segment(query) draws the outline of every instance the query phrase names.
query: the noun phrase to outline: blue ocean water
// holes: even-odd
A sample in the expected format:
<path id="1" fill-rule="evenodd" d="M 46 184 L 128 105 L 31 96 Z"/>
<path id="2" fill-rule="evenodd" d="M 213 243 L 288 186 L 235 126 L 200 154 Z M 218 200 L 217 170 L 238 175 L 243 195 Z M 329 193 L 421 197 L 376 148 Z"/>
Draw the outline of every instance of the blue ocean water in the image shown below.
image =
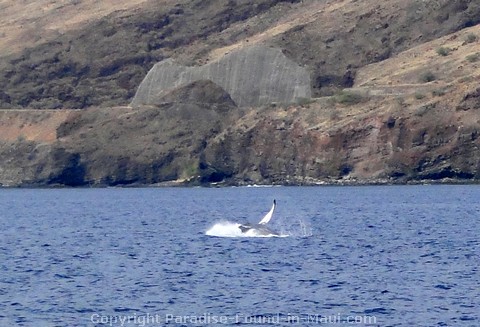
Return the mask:
<path id="1" fill-rule="evenodd" d="M 0 189 L 0 326 L 202 326 L 206 325 L 319 326 L 480 326 L 480 203 L 480 186 L 377 186 L 373 187 L 295 187 L 195 189 Z M 219 222 L 258 222 L 269 209 L 274 198 L 278 204 L 271 226 L 291 236 L 263 238 L 207 236 L 206 231 Z"/>

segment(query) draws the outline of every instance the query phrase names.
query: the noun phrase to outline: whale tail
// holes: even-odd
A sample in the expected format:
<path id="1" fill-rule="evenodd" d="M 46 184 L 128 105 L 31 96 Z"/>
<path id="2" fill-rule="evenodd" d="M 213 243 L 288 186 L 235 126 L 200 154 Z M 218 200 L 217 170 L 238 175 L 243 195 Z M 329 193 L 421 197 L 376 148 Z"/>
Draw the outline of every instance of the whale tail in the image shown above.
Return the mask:
<path id="1" fill-rule="evenodd" d="M 276 201 L 274 198 L 273 203 L 273 204 L 269 212 L 263 217 L 259 223 L 260 225 L 264 225 L 268 223 L 272 218 L 274 211 L 276 207 Z"/>
<path id="2" fill-rule="evenodd" d="M 258 236 L 279 236 L 279 234 L 269 229 L 266 225 L 272 218 L 276 205 L 275 199 L 271 208 L 269 212 L 262 218 L 258 224 L 239 224 L 238 228 L 239 228 L 242 233 L 251 236 L 251 235 Z"/>

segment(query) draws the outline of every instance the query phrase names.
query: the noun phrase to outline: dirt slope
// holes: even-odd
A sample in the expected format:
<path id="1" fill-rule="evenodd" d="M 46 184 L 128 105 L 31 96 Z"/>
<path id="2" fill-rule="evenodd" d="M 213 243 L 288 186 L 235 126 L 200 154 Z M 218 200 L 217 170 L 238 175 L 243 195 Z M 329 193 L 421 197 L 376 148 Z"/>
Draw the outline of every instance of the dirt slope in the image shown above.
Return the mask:
<path id="1" fill-rule="evenodd" d="M 22 1 L 0 0 L 0 10 L 2 13 L 2 19 L 0 23 L 0 46 L 2 49 L 2 55 L 11 54 L 55 39 L 64 34 L 76 29 L 84 28 L 88 24 L 107 16 L 113 12 L 124 11 L 122 12 L 131 11 L 140 8 L 142 3 L 146 2 L 146 0 L 112 0 L 96 1 L 92 0 L 72 1 L 63 0 L 59 1 L 35 0 Z M 167 3 L 169 0 L 164 0 L 159 2 Z"/>
<path id="2" fill-rule="evenodd" d="M 28 21 L 28 37 L 40 32 L 41 38 L 36 41 L 28 40 L 15 43 L 24 49 L 11 54 L 8 47 L 0 48 L 0 107 L 75 108 L 98 106 L 124 105 L 130 102 L 139 83 L 154 64 L 164 58 L 173 57 L 184 63 L 200 64 L 234 49 L 254 43 L 266 43 L 280 48 L 297 63 L 304 65 L 312 72 L 312 90 L 317 96 L 331 94 L 340 88 L 353 86 L 356 71 L 367 64 L 384 60 L 402 51 L 478 23 L 480 19 L 480 2 L 472 0 L 386 1 L 322 0 L 272 0 L 248 1 L 194 0 L 129 2 L 127 9 L 125 2 L 115 2 L 115 6 L 108 6 L 109 1 L 97 1 L 91 6 L 88 0 L 79 0 L 62 5 L 58 1 L 54 8 L 46 7 L 44 15 L 23 18 L 18 9 L 6 23 L 12 22 L 11 27 Z M 6 40 L 16 37 L 21 28 L 13 28 L 6 35 Z M 32 6 L 46 2 L 31 2 Z M 50 35 L 52 28 L 56 34 Z"/>

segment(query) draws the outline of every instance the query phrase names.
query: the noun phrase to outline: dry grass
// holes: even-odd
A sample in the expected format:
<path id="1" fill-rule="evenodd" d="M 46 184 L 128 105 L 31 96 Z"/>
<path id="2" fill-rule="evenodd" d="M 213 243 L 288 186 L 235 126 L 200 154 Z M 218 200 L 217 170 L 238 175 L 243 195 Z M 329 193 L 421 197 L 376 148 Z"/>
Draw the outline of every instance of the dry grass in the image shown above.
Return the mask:
<path id="1" fill-rule="evenodd" d="M 119 11 L 136 8 L 149 0 L 104 0 L 100 1 L 92 0 L 78 0 L 74 1 L 68 0 L 53 1 L 49 0 L 25 0 L 21 1 L 11 0 L 0 0 L 0 11 L 2 14 L 2 18 L 0 22 L 0 48 L 2 48 L 2 54 L 9 54 L 37 44 L 42 43 L 50 39 L 54 39 L 58 36 L 71 30 L 76 29 L 94 20 L 108 15 L 114 12 Z M 170 0 L 161 0 L 165 2 Z"/>
<path id="2" fill-rule="evenodd" d="M 293 14 L 288 15 L 268 29 L 261 33 L 256 34 L 246 39 L 228 46 L 215 49 L 209 54 L 209 60 L 215 60 L 229 53 L 244 47 L 262 43 L 272 38 L 298 26 L 304 25 L 317 19 L 322 12 L 329 6 L 329 3 L 320 3 L 316 1 L 307 5 L 301 3 L 302 8 L 291 12 Z M 346 2 L 350 2 L 350 0 L 343 0 L 342 3 Z"/>
<path id="3" fill-rule="evenodd" d="M 425 81 L 421 80 L 422 74 L 426 71 L 430 71 L 435 75 L 437 80 L 446 83 L 451 83 L 467 75 L 480 75 L 480 65 L 465 58 L 473 53 L 478 52 L 478 45 L 474 42 L 469 43 L 464 41 L 470 35 L 475 34 L 480 34 L 480 26 L 475 26 L 421 45 L 401 53 L 396 56 L 381 62 L 364 67 L 357 73 L 355 87 L 373 87 L 381 85 L 402 85 L 424 83 Z M 438 49 L 447 49 L 451 50 L 447 56 L 442 56 L 437 53 Z"/>
<path id="4" fill-rule="evenodd" d="M 24 140 L 50 143 L 56 141 L 56 130 L 60 124 L 64 122 L 74 111 L 68 110 L 0 110 L 0 141 L 13 141 L 21 139 Z"/>

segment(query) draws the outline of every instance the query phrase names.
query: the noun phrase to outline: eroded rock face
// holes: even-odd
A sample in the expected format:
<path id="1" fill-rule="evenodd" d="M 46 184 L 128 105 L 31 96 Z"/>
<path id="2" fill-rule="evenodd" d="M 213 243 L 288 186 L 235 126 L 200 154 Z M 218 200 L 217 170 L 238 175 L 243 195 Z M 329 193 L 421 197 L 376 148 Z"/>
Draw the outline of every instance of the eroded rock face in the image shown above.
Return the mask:
<path id="1" fill-rule="evenodd" d="M 261 46 L 254 46 L 228 54 L 217 60 L 200 67 L 193 67 L 181 66 L 171 59 L 164 60 L 153 67 L 142 82 L 132 102 L 132 106 L 148 105 L 157 104 L 164 95 L 173 89 L 200 80 L 209 80 L 221 87 L 228 93 L 236 104 L 241 107 L 258 106 L 274 102 L 287 104 L 297 102 L 302 99 L 311 98 L 310 81 L 310 76 L 306 69 L 287 58 L 279 49 L 269 48 Z"/>

